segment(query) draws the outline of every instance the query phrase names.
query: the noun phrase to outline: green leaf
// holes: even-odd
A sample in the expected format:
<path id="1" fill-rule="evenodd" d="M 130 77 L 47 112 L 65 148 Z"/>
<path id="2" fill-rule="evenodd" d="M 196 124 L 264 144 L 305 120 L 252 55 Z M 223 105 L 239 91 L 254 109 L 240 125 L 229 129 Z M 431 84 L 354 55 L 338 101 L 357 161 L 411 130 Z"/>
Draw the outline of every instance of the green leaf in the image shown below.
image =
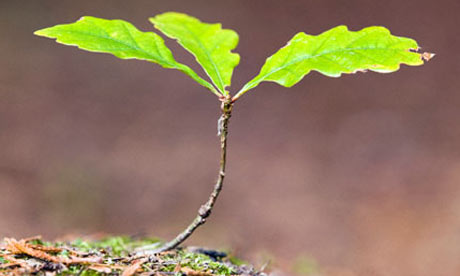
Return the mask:
<path id="1" fill-rule="evenodd" d="M 142 32 L 128 22 L 121 20 L 109 20 L 86 16 L 74 23 L 60 25 L 36 31 L 36 35 L 52 38 L 55 38 L 57 42 L 67 45 L 77 46 L 82 49 L 94 52 L 108 53 L 112 54 L 121 59 L 134 59 L 145 60 L 156 63 L 166 68 L 178 69 L 189 76 L 200 84 L 209 89 L 215 94 L 220 95 L 211 84 L 197 75 L 191 68 L 183 64 L 177 62 L 174 58 L 169 48 L 166 47 L 162 38 L 157 34 L 150 32 Z"/>
<path id="2" fill-rule="evenodd" d="M 272 81 L 286 87 L 291 87 L 301 80 L 305 75 L 314 70 L 330 77 L 338 77 L 345 73 L 352 73 L 369 70 L 379 72 L 392 72 L 398 70 L 401 64 L 414 65 L 423 65 L 422 55 L 428 60 L 432 54 L 422 54 L 416 52 L 418 45 L 414 40 L 408 38 L 393 36 L 386 28 L 377 26 L 365 28 L 357 32 L 349 31 L 346 26 L 339 26 L 316 36 L 308 35 L 302 32 L 295 35 L 286 46 L 267 59 L 258 76 L 246 84 L 234 97 L 236 99 L 249 90 L 255 87 L 263 81 Z"/>
<path id="3" fill-rule="evenodd" d="M 229 95 L 225 88 L 231 84 L 231 79 L 233 70 L 238 64 L 240 58 L 238 54 L 230 52 L 238 45 L 238 34 L 232 30 L 226 29 L 221 29 L 221 24 L 210 24 L 204 23 L 193 17 L 184 14 L 172 12 L 168 12 L 149 19 L 156 28 L 169 37 L 177 40 L 179 44 L 195 56 L 196 60 L 200 64 L 216 86 L 224 95 Z"/>

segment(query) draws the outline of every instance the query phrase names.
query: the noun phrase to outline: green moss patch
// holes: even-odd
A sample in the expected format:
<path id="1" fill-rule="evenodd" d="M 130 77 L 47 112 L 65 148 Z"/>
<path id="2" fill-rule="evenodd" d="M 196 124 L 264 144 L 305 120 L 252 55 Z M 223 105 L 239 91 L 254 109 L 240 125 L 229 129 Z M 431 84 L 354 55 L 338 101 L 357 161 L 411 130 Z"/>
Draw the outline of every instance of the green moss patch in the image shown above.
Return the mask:
<path id="1" fill-rule="evenodd" d="M 256 271 L 250 266 L 244 264 L 223 252 L 198 248 L 183 248 L 155 254 L 144 253 L 161 243 L 156 239 L 134 239 L 116 236 L 98 240 L 88 240 L 78 239 L 66 242 L 51 242 L 36 238 L 20 240 L 6 239 L 0 245 L 0 275 L 81 275 L 85 276 L 106 275 L 178 275 L 204 276 L 221 275 L 264 275 L 264 273 Z"/>

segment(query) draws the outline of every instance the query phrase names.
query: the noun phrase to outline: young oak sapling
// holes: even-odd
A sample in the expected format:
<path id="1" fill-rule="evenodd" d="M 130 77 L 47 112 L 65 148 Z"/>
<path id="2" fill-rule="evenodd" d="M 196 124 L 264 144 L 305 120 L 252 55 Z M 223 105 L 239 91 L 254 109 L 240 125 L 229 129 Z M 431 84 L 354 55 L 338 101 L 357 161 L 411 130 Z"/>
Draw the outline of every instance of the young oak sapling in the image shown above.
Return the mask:
<path id="1" fill-rule="evenodd" d="M 421 65 L 432 58 L 434 54 L 420 52 L 417 42 L 409 38 L 394 36 L 386 28 L 378 26 L 367 27 L 359 31 L 349 31 L 346 26 L 339 26 L 315 36 L 302 32 L 298 33 L 282 48 L 267 59 L 259 74 L 247 83 L 236 94 L 231 94 L 227 89 L 230 85 L 233 71 L 240 61 L 240 55 L 232 52 L 237 46 L 239 38 L 235 31 L 221 28 L 221 24 L 208 24 L 188 15 L 174 12 L 167 12 L 149 19 L 155 28 L 168 37 L 174 39 L 184 48 L 193 55 L 204 70 L 211 82 L 202 78 L 188 66 L 175 60 L 170 50 L 165 44 L 163 38 L 153 32 L 144 32 L 139 30 L 130 23 L 122 20 L 110 20 L 87 16 L 83 17 L 74 23 L 60 25 L 35 31 L 36 35 L 52 38 L 62 44 L 76 46 L 84 50 L 95 52 L 110 53 L 121 59 L 136 59 L 149 61 L 160 65 L 165 68 L 176 69 L 184 73 L 216 95 L 221 105 L 221 115 L 218 121 L 218 135 L 220 139 L 220 164 L 217 179 L 213 190 L 206 203 L 199 208 L 198 214 L 189 226 L 172 240 L 148 253 L 159 252 L 175 248 L 189 237 L 209 217 L 223 185 L 226 163 L 228 127 L 233 107 L 241 97 L 264 81 L 274 82 L 285 87 L 293 86 L 312 70 L 317 71 L 329 77 L 339 77 L 344 73 L 348 74 L 363 71 L 373 71 L 383 73 L 398 71 L 401 63 L 412 66 Z"/>

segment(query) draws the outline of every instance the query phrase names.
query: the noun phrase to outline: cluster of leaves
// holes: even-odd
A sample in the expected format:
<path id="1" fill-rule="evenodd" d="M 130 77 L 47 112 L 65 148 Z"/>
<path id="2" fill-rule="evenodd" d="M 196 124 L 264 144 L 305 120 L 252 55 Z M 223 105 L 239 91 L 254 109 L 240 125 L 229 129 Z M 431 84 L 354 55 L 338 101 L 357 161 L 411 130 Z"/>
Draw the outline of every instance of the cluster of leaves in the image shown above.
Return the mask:
<path id="1" fill-rule="evenodd" d="M 95 52 L 109 53 L 123 59 L 139 59 L 156 63 L 166 68 L 178 69 L 221 98 L 230 97 L 226 87 L 230 86 L 233 71 L 240 61 L 240 55 L 231 51 L 236 48 L 239 38 L 235 31 L 221 28 L 221 24 L 208 24 L 188 15 L 174 12 L 168 12 L 149 19 L 155 28 L 174 40 L 196 57 L 197 62 L 201 65 L 211 82 L 202 78 L 188 66 L 177 61 L 160 36 L 153 32 L 142 32 L 128 22 L 121 20 L 109 20 L 86 16 L 74 23 L 60 25 L 36 31 L 37 35 L 56 39 L 59 43 L 77 46 L 82 49 Z M 420 65 L 432 57 L 432 54 L 417 52 L 419 48 L 417 42 L 408 38 L 393 36 L 386 28 L 377 26 L 369 27 L 356 32 L 348 30 L 346 26 L 338 26 L 317 36 L 309 35 L 302 32 L 297 34 L 282 48 L 267 59 L 259 74 L 240 89 L 233 97 L 233 101 L 265 81 L 275 82 L 286 87 L 291 87 L 300 81 L 305 75 L 314 70 L 331 77 L 337 77 L 344 73 L 352 73 L 360 71 L 392 72 L 398 70 L 401 64 Z"/>
<path id="2" fill-rule="evenodd" d="M 126 237 L 112 237 L 94 241 L 87 241 L 80 239 L 70 242 L 46 242 L 37 237 L 17 241 L 13 239 L 5 239 L 5 243 L 0 246 L 0 275 L 83 275 L 87 276 L 106 275 L 182 275 L 208 276 L 217 275 L 262 275 L 248 266 L 233 262 L 231 258 L 227 257 L 225 253 L 209 250 L 188 248 L 160 253 L 149 257 L 136 255 L 135 250 L 143 246 L 150 246 L 159 241 L 155 239 L 148 239 L 136 240 Z"/>

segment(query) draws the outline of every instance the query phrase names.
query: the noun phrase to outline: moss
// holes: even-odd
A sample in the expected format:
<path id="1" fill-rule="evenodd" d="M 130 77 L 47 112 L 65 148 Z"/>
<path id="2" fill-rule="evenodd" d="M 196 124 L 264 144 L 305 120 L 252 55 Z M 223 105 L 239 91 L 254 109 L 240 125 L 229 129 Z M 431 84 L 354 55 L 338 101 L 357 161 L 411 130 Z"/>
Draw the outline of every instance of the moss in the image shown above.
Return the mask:
<path id="1" fill-rule="evenodd" d="M 155 244 L 159 244 L 159 240 L 155 238 L 134 239 L 124 236 L 115 236 L 97 240 L 88 240 L 78 239 L 68 242 L 51 242 L 38 239 L 25 242 L 27 246 L 42 246 L 40 250 L 58 258 L 73 258 L 77 252 L 82 257 L 96 257 L 100 260 L 88 263 L 70 264 L 58 263 L 32 257 L 25 254 L 16 255 L 6 250 L 6 246 L 0 247 L 0 255 L 9 256 L 17 260 L 26 261 L 26 265 L 20 265 L 5 267 L 0 267 L 0 275 L 8 275 L 8 273 L 18 273 L 24 275 L 43 275 L 47 272 L 53 272 L 57 275 L 82 275 L 86 276 L 109 275 L 121 275 L 124 269 L 134 264 L 139 259 L 133 258 L 136 249 Z M 144 260 L 140 268 L 144 272 L 153 272 L 166 273 L 170 275 L 185 275 L 201 273 L 201 275 L 234 275 L 247 274 L 260 275 L 252 269 L 244 265 L 241 261 L 222 252 L 192 248 L 183 248 L 154 255 Z M 43 247 L 51 247 L 58 248 L 60 252 L 48 251 Z M 0 257 L 0 265 L 8 262 L 4 258 Z"/>
<path id="2" fill-rule="evenodd" d="M 87 252 L 91 252 L 103 250 L 110 253 L 113 257 L 117 257 L 126 256 L 135 249 L 143 246 L 152 244 L 159 243 L 159 239 L 153 238 L 147 238 L 136 240 L 126 236 L 116 236 L 112 237 L 108 237 L 100 240 L 93 241 L 89 241 L 81 239 L 77 239 L 69 243 L 71 246 L 81 251 Z"/>

